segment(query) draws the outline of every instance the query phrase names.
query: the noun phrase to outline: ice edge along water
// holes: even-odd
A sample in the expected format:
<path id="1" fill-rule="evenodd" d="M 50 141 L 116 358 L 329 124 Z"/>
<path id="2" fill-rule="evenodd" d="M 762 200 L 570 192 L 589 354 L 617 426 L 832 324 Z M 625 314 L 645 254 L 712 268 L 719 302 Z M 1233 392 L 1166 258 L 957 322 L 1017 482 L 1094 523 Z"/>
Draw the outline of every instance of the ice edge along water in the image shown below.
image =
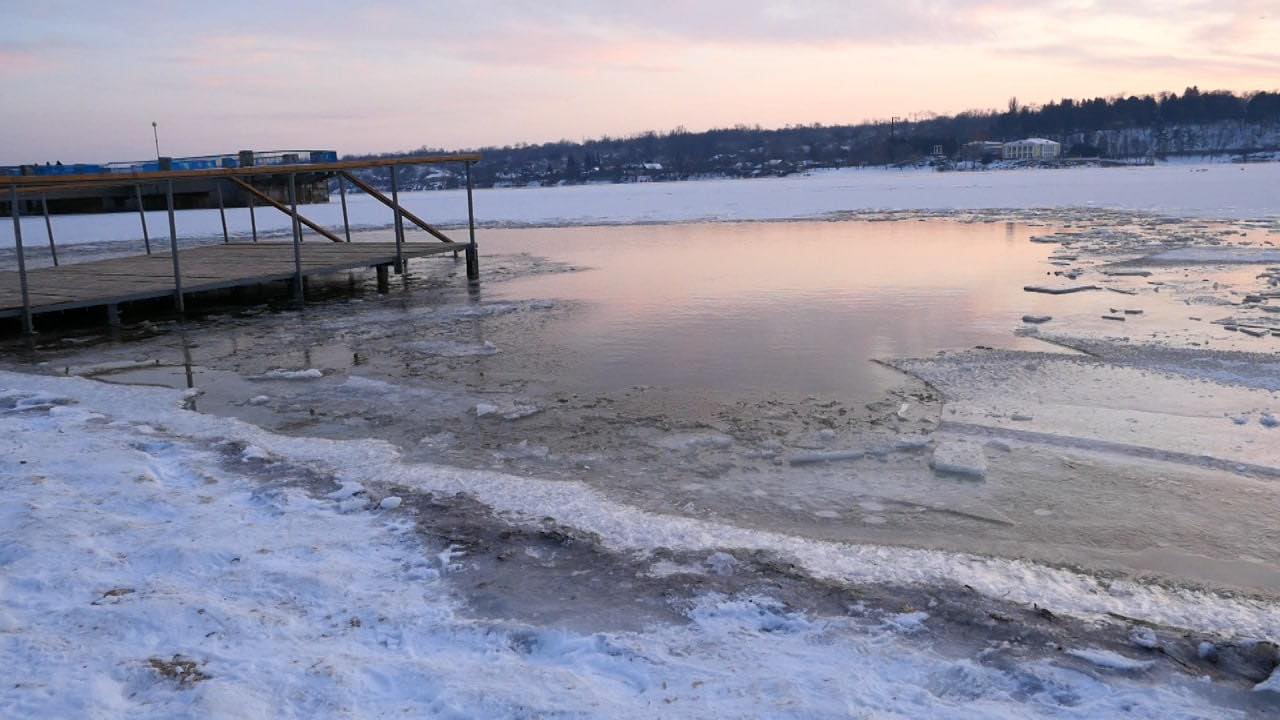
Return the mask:
<path id="1" fill-rule="evenodd" d="M 277 435 L 236 419 L 215 417 L 180 409 L 184 394 L 164 389 L 110 385 L 90 380 L 0 372 L 0 385 L 73 398 L 89 406 L 109 407 L 118 419 L 161 426 L 181 436 L 213 441 L 237 440 L 263 452 L 296 463 L 317 463 L 340 481 L 371 486 L 399 484 L 438 494 L 465 493 L 514 519 L 535 522 L 547 517 L 598 537 L 605 546 L 617 552 L 644 554 L 660 548 L 709 553 L 728 548 L 768 552 L 794 563 L 817 579 L 851 583 L 867 583 L 966 586 L 990 598 L 1046 608 L 1054 612 L 1092 619 L 1113 614 L 1137 620 L 1232 638 L 1280 639 L 1280 606 L 1258 599 L 1228 596 L 1196 589 L 1147 584 L 1125 579 L 1106 579 L 1031 562 L 938 551 L 820 541 L 691 518 L 656 514 L 628 507 L 583 484 L 514 476 L 496 472 L 403 463 L 395 446 L 380 440 L 335 440 Z"/>
<path id="2" fill-rule="evenodd" d="M 705 716 L 712 705 L 717 716 L 845 717 L 855 711 L 886 717 L 1089 717 L 1125 713 L 1202 718 L 1205 699 L 1191 680 L 1173 678 L 1157 686 L 1124 672 L 1104 680 L 1039 659 L 1008 668 L 942 657 L 896 636 L 918 632 L 929 619 L 923 611 L 890 616 L 879 629 L 856 631 L 840 619 L 818 621 L 792 614 L 765 598 L 703 597 L 690 613 L 690 627 L 661 627 L 642 633 L 584 635 L 461 619 L 442 576 L 455 571 L 453 552 L 434 558 L 418 547 L 411 520 L 350 500 L 358 481 L 347 480 L 333 498 L 313 498 L 297 487 L 269 486 L 226 467 L 215 446 L 229 439 L 252 443 L 243 456 L 259 461 L 268 453 L 327 463 L 346 456 L 346 477 L 378 478 L 396 462 L 383 443 L 302 440 L 272 435 L 235 420 L 213 418 L 178 408 L 185 392 L 107 385 L 83 379 L 0 373 L 0 443 L 8 502 L 0 506 L 0 666 L 6 668 L 0 703 L 9 717 L 315 717 L 320 716 L 585 717 Z M 403 472 L 418 479 L 445 470 L 419 466 Z M 484 477 L 468 472 L 444 484 Z"/>

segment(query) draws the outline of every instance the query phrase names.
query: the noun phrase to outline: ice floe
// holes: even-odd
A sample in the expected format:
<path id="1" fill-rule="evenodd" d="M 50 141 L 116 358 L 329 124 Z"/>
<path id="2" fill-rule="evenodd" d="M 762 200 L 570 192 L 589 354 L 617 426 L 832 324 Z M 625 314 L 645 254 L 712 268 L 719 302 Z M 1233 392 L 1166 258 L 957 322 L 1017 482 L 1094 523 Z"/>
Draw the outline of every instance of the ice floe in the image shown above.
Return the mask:
<path id="1" fill-rule="evenodd" d="M 1094 648 L 1066 650 L 1066 654 L 1079 658 L 1101 668 L 1120 671 L 1138 671 L 1150 669 L 1155 663 L 1151 660 L 1141 660 L 1130 658 L 1113 651 Z"/>
<path id="2" fill-rule="evenodd" d="M 451 358 L 456 358 L 491 355 L 496 354 L 499 350 L 493 343 L 486 341 L 478 343 L 462 342 L 450 340 L 438 339 L 434 340 L 423 340 L 404 343 L 403 347 L 421 355 Z"/>
<path id="3" fill-rule="evenodd" d="M 318 379 L 323 377 L 323 371 L 315 368 L 307 368 L 305 369 L 274 369 L 266 372 L 259 376 L 260 379 L 271 380 L 305 380 Z"/>
<path id="4" fill-rule="evenodd" d="M 938 472 L 980 479 L 984 478 L 987 472 L 987 460 L 981 444 L 968 441 L 948 440 L 936 444 L 929 465 Z"/>

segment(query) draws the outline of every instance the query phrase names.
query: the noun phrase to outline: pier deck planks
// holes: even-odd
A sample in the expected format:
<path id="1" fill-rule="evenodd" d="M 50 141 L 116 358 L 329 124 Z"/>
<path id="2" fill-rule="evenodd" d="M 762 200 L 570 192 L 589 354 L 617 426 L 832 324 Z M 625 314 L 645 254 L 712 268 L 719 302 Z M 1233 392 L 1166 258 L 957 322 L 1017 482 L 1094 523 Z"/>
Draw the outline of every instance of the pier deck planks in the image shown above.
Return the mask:
<path id="1" fill-rule="evenodd" d="M 53 267 L 27 268 L 29 296 L 33 314 L 79 308 L 102 306 L 152 298 L 171 297 L 174 291 L 172 260 L 168 252 L 108 259 Z M 237 242 L 178 250 L 184 295 L 210 290 L 251 285 L 294 277 L 293 245 L 286 242 Z M 395 261 L 395 243 L 350 243 L 304 242 L 301 249 L 302 273 L 306 276 L 388 265 Z M 23 312 L 19 276 L 16 271 L 0 272 L 0 317 L 18 316 Z M 465 250 L 465 244 L 427 243 L 405 243 L 402 257 L 412 258 Z"/>

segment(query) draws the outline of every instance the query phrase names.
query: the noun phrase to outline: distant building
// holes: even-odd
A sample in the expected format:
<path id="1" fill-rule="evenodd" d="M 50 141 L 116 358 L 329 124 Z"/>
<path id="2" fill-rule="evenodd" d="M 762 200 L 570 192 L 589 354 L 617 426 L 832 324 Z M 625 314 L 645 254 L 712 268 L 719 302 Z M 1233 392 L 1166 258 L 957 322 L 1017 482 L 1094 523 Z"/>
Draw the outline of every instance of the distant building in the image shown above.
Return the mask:
<path id="1" fill-rule="evenodd" d="M 973 141 L 965 144 L 959 150 L 959 155 L 960 159 L 977 161 L 986 157 L 997 158 L 1002 157 L 1003 151 L 1004 143 L 993 141 Z"/>
<path id="2" fill-rule="evenodd" d="M 1041 138 L 1030 138 L 1006 143 L 1002 147 L 1002 160 L 1046 160 L 1059 158 L 1061 154 L 1061 144 L 1055 141 Z"/>

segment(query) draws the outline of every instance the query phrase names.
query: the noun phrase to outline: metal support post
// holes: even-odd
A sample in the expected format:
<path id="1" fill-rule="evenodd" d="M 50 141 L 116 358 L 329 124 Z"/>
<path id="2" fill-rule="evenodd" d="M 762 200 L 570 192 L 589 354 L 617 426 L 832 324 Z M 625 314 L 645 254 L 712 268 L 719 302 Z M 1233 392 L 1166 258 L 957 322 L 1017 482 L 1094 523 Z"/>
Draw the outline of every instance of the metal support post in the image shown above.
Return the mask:
<path id="1" fill-rule="evenodd" d="M 221 222 L 224 239 L 224 244 L 229 243 L 229 238 L 222 187 L 221 182 L 215 180 L 215 186 L 217 190 L 217 196 Z"/>
<path id="2" fill-rule="evenodd" d="M 389 168 L 391 181 L 392 200 L 394 215 L 394 229 L 396 253 L 395 258 L 395 271 L 398 275 L 404 271 L 403 248 L 403 221 L 398 200 L 398 167 L 392 164 Z"/>
<path id="3" fill-rule="evenodd" d="M 255 200 L 251 193 L 249 196 L 249 211 L 251 224 L 252 240 L 254 243 L 258 242 L 258 236 L 256 223 Z"/>
<path id="4" fill-rule="evenodd" d="M 472 283 L 478 283 L 480 278 L 478 258 L 478 249 L 476 241 L 473 195 L 473 187 L 470 162 L 465 162 L 468 215 L 469 243 L 466 249 L 466 266 L 468 281 Z"/>
<path id="5" fill-rule="evenodd" d="M 351 236 L 348 213 L 346 192 L 345 185 L 345 180 L 340 174 L 338 176 L 341 204 L 346 242 L 351 243 Z"/>
<path id="6" fill-rule="evenodd" d="M 181 282 L 180 262 L 179 257 L 174 209 L 173 180 L 166 182 L 166 196 L 170 238 L 170 246 L 174 278 L 175 308 L 178 313 L 185 313 L 185 308 Z"/>
<path id="7" fill-rule="evenodd" d="M 14 228 L 15 248 L 19 274 L 21 295 L 23 308 L 22 323 L 24 334 L 30 335 L 34 333 L 23 245 L 21 231 L 21 213 L 17 185 L 10 185 L 10 207 Z"/>
<path id="8" fill-rule="evenodd" d="M 151 254 L 151 249 L 145 213 L 140 185 L 135 185 L 135 193 L 137 201 L 146 252 L 147 256 Z"/>
<path id="9" fill-rule="evenodd" d="M 301 225 L 297 218 L 297 208 L 296 175 L 291 173 L 289 177 L 289 199 L 293 215 L 292 219 L 294 262 L 295 267 L 294 288 L 294 294 L 296 302 L 303 303 L 305 299 L 301 258 Z"/>
<path id="10" fill-rule="evenodd" d="M 47 196 L 42 194 L 41 199 L 42 210 L 44 217 L 49 246 L 54 267 L 59 265 L 57 254 L 47 202 Z"/>

